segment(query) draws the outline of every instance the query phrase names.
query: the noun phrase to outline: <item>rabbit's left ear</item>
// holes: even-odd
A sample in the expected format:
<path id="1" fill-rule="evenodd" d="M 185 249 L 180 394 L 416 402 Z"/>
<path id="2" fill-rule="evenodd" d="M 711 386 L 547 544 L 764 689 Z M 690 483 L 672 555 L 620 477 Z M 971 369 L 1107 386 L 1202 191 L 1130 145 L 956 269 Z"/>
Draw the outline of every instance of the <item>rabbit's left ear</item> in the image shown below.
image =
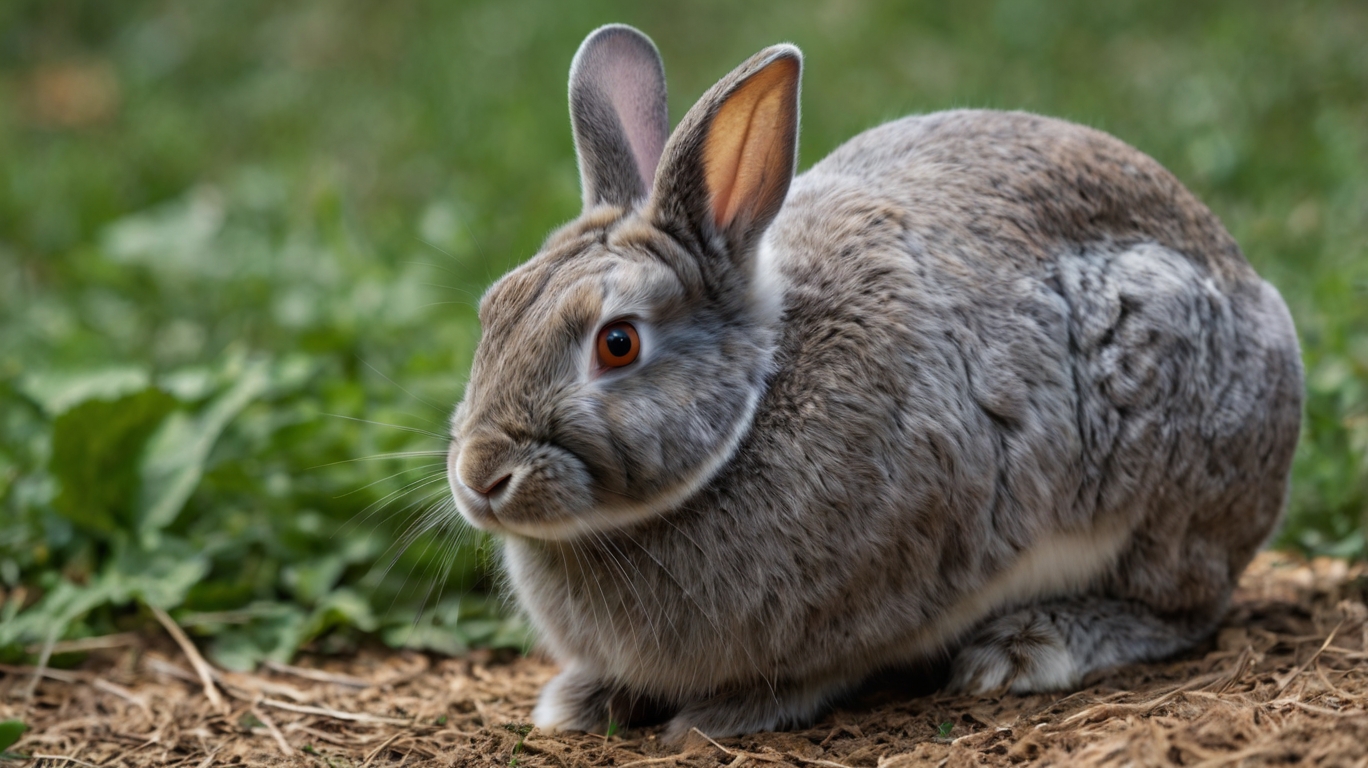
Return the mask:
<path id="1" fill-rule="evenodd" d="M 570 110 L 585 209 L 603 203 L 627 207 L 644 198 L 650 188 L 669 132 L 667 97 L 663 64 L 654 43 L 641 32 L 627 25 L 607 25 L 592 32 L 581 45 L 571 65 L 569 89 Z"/>
<path id="2" fill-rule="evenodd" d="M 701 243 L 715 243 L 719 236 L 732 263 L 743 261 L 782 207 L 795 171 L 799 116 L 799 91 L 802 59 L 799 50 L 791 45 L 777 45 L 757 53 L 709 90 L 687 114 L 667 144 L 652 194 L 653 215 L 660 227 L 686 230 Z"/>

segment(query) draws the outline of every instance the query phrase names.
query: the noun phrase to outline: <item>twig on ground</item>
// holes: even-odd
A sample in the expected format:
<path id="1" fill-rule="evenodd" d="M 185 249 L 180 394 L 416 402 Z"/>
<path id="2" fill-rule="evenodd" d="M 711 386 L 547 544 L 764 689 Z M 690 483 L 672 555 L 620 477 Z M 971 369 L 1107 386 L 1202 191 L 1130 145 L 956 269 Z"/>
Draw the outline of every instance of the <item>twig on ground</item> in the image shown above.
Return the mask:
<path id="1" fill-rule="evenodd" d="M 123 699 L 133 704 L 151 717 L 152 713 L 146 702 L 141 697 L 124 687 L 99 677 L 95 677 L 91 682 L 92 687 Z"/>
<path id="2" fill-rule="evenodd" d="M 199 683 L 199 678 L 193 674 L 168 661 L 154 657 L 150 657 L 146 659 L 146 664 L 149 669 L 155 673 L 169 676 L 190 683 Z"/>
<path id="3" fill-rule="evenodd" d="M 372 682 L 352 676 L 294 666 L 268 660 L 264 662 L 263 666 L 278 673 L 291 675 L 319 682 L 323 682 L 357 688 L 368 688 L 373 686 Z"/>
<path id="4" fill-rule="evenodd" d="M 126 632 L 108 635 L 56 642 L 52 649 L 52 654 L 77 653 L 109 649 L 141 644 L 141 639 L 137 633 Z M 28 646 L 25 650 L 29 653 L 41 653 L 42 644 Z"/>
<path id="5" fill-rule="evenodd" d="M 281 751 L 284 755 L 289 756 L 294 754 L 294 750 L 286 740 L 280 730 L 272 719 L 268 716 L 257 706 L 252 706 L 251 711 L 252 715 L 258 719 L 268 730 L 277 743 Z"/>
<path id="6" fill-rule="evenodd" d="M 1330 645 L 1344 622 L 1342 620 L 1329 634 L 1318 650 L 1309 658 L 1280 682 L 1277 688 L 1272 692 L 1274 697 L 1281 695 L 1291 682 L 1302 675 L 1321 655 Z"/>
<path id="7" fill-rule="evenodd" d="M 1218 695 L 1223 694 L 1237 681 L 1245 676 L 1248 669 L 1254 662 L 1254 653 L 1251 645 L 1245 645 L 1241 651 L 1234 666 L 1224 678 L 1201 689 Z"/>
<path id="8" fill-rule="evenodd" d="M 44 677 L 61 682 L 70 683 L 77 683 L 88 682 L 92 676 L 88 673 L 79 672 L 49 668 L 42 668 L 27 666 L 0 664 L 0 672 L 17 676 L 35 674 L 40 674 Z"/>
<path id="9" fill-rule="evenodd" d="M 1359 660 L 1368 659 L 1368 651 L 1356 651 L 1352 649 L 1346 649 L 1338 647 L 1328 647 L 1322 652 L 1331 654 L 1347 660 Z"/>
<path id="10" fill-rule="evenodd" d="M 262 693 L 287 698 L 297 703 L 310 702 L 311 697 L 294 687 L 269 681 L 247 673 L 225 673 L 218 670 L 213 670 L 215 680 L 231 695 L 246 700 L 255 701 Z M 252 692 L 252 695 L 239 694 L 234 688 Z"/>
<path id="11" fill-rule="evenodd" d="M 296 722 L 286 724 L 282 730 L 293 734 L 302 733 L 318 741 L 350 749 L 363 748 L 368 744 L 387 737 L 383 736 L 371 737 L 358 736 L 349 732 L 331 733 L 314 728 Z"/>
<path id="12" fill-rule="evenodd" d="M 363 713 L 354 713 L 341 711 L 326 707 L 303 705 L 267 698 L 263 698 L 259 703 L 263 705 L 303 714 L 310 714 L 330 717 L 336 719 L 359 722 L 407 726 L 412 726 L 415 722 L 410 719 L 402 719 L 371 715 Z"/>
<path id="13" fill-rule="evenodd" d="M 222 747 L 218 747 L 211 751 L 205 758 L 196 768 L 208 768 L 211 766 Z"/>
<path id="14" fill-rule="evenodd" d="M 1052 732 L 1071 729 L 1077 724 L 1095 723 L 1095 718 L 1105 719 L 1125 714 L 1135 714 L 1146 715 L 1184 694 L 1200 690 L 1225 677 L 1223 673 L 1213 673 L 1199 677 L 1177 686 L 1153 698 L 1136 702 L 1110 703 L 1101 703 L 1086 707 L 1073 714 L 1054 725 L 1044 722 L 1037 724 L 1036 728 Z"/>
<path id="15" fill-rule="evenodd" d="M 790 752 L 777 753 L 770 755 L 741 750 L 734 750 L 726 748 L 694 726 L 691 731 L 701 736 L 714 746 L 729 756 L 736 757 L 743 756 L 750 759 L 768 762 L 783 762 L 787 760 L 794 760 L 808 764 L 823 766 L 827 768 L 850 768 L 842 764 L 825 760 L 809 758 Z"/>
<path id="16" fill-rule="evenodd" d="M 689 756 L 687 752 L 676 755 L 671 755 L 653 758 L 644 758 L 621 764 L 617 768 L 634 768 L 638 766 L 657 765 L 668 763 L 676 763 L 680 760 Z M 745 755 L 737 759 L 747 759 Z"/>
<path id="17" fill-rule="evenodd" d="M 103 768 L 97 764 L 90 763 L 74 757 L 61 755 L 39 754 L 36 753 L 29 756 L 34 760 L 50 760 L 68 762 L 83 766 L 90 768 Z"/>
<path id="18" fill-rule="evenodd" d="M 148 605 L 152 612 L 180 647 L 198 674 L 207 698 L 221 712 L 227 712 L 227 705 L 217 690 L 213 678 L 213 669 L 200 653 L 186 634 L 162 608 Z"/>
<path id="19" fill-rule="evenodd" d="M 39 683 L 46 670 L 59 635 L 63 630 L 62 624 L 55 624 L 44 642 L 36 669 L 25 691 L 23 698 L 24 705 L 21 709 L 21 714 L 25 713 L 30 705 Z"/>
<path id="20" fill-rule="evenodd" d="M 365 768 L 370 765 L 375 758 L 386 748 L 396 740 L 404 735 L 403 731 L 392 735 L 369 753 L 365 758 L 361 768 Z"/>
<path id="21" fill-rule="evenodd" d="M 1262 706 L 1270 708 L 1283 705 L 1293 706 L 1313 713 L 1336 717 L 1356 717 L 1364 715 L 1364 711 L 1360 709 L 1344 710 L 1337 710 L 1311 704 L 1292 698 L 1271 700 Z"/>

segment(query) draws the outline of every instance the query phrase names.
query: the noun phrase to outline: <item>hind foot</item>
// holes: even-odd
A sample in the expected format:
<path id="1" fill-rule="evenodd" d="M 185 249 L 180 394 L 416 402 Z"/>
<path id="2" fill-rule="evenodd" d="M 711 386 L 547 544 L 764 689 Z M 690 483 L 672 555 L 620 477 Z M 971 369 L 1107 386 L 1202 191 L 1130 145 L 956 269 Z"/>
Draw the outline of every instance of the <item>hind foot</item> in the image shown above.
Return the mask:
<path id="1" fill-rule="evenodd" d="M 1207 635 L 1219 617 L 1216 611 L 1163 618 L 1139 603 L 1090 597 L 1081 597 L 1046 602 L 993 618 L 978 626 L 953 658 L 949 691 L 978 695 L 1002 690 L 1019 693 L 1075 689 L 1086 675 L 1092 672 L 1134 662 L 1158 660 L 1184 650 Z"/>

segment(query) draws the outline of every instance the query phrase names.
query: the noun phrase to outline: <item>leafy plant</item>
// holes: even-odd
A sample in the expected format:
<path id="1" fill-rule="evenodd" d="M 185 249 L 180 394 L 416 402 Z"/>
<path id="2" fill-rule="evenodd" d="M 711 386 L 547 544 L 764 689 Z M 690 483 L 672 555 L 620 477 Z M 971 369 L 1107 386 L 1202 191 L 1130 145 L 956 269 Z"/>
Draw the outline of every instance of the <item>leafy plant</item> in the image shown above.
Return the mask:
<path id="1" fill-rule="evenodd" d="M 26 756 L 10 752 L 9 748 L 19 740 L 27 729 L 23 722 L 16 720 L 0 721 L 0 759 L 11 760 L 27 759 Z"/>

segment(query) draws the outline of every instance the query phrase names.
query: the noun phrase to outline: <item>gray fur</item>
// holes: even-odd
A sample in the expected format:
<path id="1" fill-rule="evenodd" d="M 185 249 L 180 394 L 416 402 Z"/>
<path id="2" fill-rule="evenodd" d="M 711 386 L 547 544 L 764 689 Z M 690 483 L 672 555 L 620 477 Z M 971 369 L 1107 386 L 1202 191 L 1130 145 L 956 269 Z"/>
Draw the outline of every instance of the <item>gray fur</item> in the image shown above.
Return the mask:
<path id="1" fill-rule="evenodd" d="M 534 718 L 542 728 L 602 728 L 615 699 L 650 699 L 674 714 L 667 733 L 678 738 L 694 726 L 714 736 L 807 723 L 834 697 L 879 669 L 951 652 L 954 684 L 967 691 L 1071 687 L 1093 670 L 1173 654 L 1200 640 L 1217 621 L 1239 574 L 1279 521 L 1300 420 L 1303 372 L 1292 322 L 1276 290 L 1258 278 L 1215 216 L 1154 161 L 1110 136 L 1078 125 L 1019 112 L 959 111 L 900 119 L 857 136 L 794 181 L 777 216 L 733 237 L 710 231 L 691 201 L 704 194 L 686 158 L 723 98 L 760 65 L 797 50 L 783 46 L 757 55 L 707 93 L 670 139 L 649 200 L 598 206 L 553 235 L 538 255 L 499 281 L 481 303 L 483 331 L 467 393 L 453 419 L 450 477 L 460 511 L 476 526 L 503 534 L 511 583 L 546 647 L 565 670 L 544 692 Z M 597 328 L 625 316 L 645 329 L 640 360 L 599 376 L 585 368 Z M 504 475 L 511 479 L 495 494 L 473 491 Z"/>

